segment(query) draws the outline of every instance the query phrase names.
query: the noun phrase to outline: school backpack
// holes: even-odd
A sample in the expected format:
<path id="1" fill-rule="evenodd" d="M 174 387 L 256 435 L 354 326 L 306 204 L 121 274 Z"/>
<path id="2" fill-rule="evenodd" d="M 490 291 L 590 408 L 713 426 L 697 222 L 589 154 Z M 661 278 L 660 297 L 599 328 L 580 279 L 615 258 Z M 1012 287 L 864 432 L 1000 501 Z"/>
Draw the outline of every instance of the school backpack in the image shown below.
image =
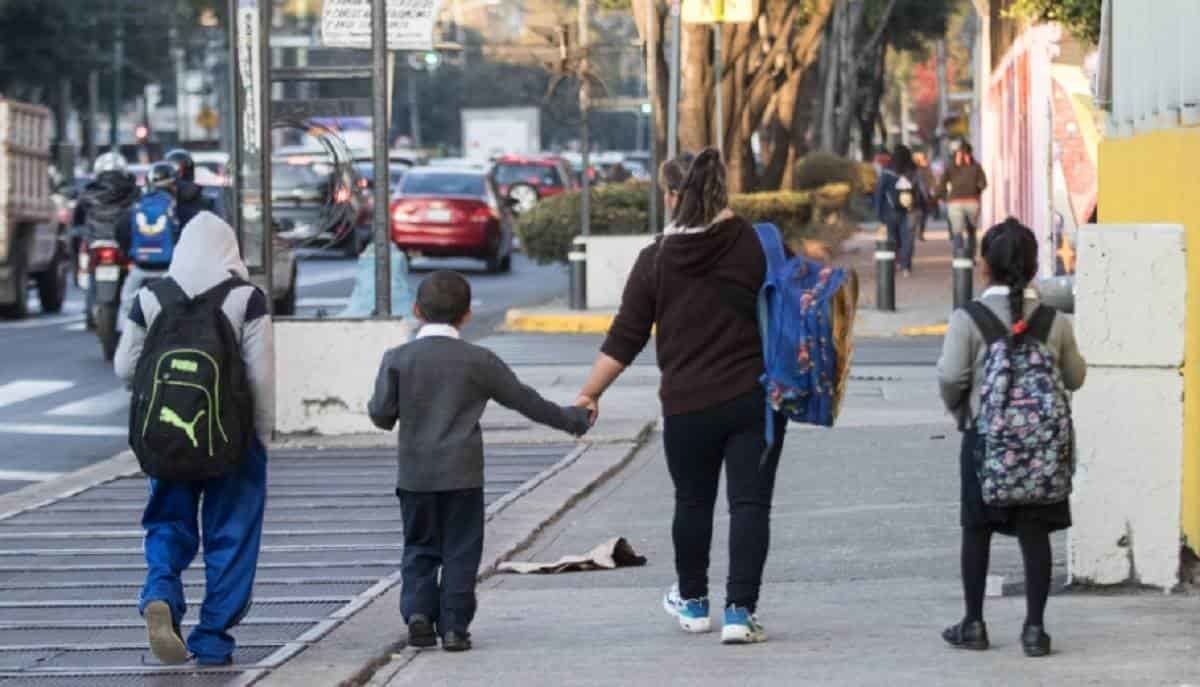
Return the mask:
<path id="1" fill-rule="evenodd" d="M 191 299 L 170 276 L 148 287 L 160 302 L 161 310 L 150 326 L 134 377 L 130 419 L 130 444 L 144 472 L 152 478 L 179 481 L 203 480 L 224 476 L 239 466 L 253 434 L 253 407 L 239 341 L 221 306 L 232 289 L 249 284 L 235 276 Z"/>
<path id="2" fill-rule="evenodd" d="M 132 209 L 131 256 L 135 263 L 141 266 L 166 268 L 170 265 L 179 231 L 175 200 L 169 192 L 158 190 L 145 194 Z"/>
<path id="3" fill-rule="evenodd" d="M 1011 334 L 1001 320 L 986 306 L 976 300 L 967 306 L 967 312 L 984 336 L 987 348 L 981 391 L 981 408 L 976 420 L 979 442 L 976 467 L 985 504 L 1002 507 L 1059 503 L 1070 495 L 1075 464 L 1073 423 L 1068 396 L 1058 365 L 1046 342 L 1055 317 L 1054 309 L 1040 305 L 1031 316 L 1027 328 L 1020 333 Z"/>
<path id="4" fill-rule="evenodd" d="M 758 298 L 758 323 L 762 340 L 765 370 L 761 378 L 768 400 L 767 425 L 768 442 L 774 437 L 774 416 L 777 411 L 796 422 L 829 427 L 834 424 L 848 374 L 852 352 L 852 328 L 857 298 L 857 278 L 851 271 L 826 265 L 803 256 L 787 257 L 780 232 L 775 225 L 766 223 L 754 226 L 767 260 L 766 276 Z"/>

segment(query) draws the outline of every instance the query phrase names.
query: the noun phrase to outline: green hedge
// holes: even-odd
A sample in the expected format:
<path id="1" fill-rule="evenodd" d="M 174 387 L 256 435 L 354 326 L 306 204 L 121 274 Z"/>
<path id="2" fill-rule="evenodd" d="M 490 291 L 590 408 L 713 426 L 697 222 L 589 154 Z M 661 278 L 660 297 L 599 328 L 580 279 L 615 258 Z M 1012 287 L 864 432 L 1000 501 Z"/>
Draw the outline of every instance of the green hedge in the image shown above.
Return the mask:
<path id="1" fill-rule="evenodd" d="M 789 244 L 798 247 L 805 241 L 816 241 L 827 244 L 834 252 L 853 232 L 841 223 L 830 223 L 822 211 L 814 218 L 814 199 L 819 209 L 827 204 L 830 198 L 844 198 L 848 191 L 844 185 L 832 184 L 814 191 L 788 191 L 736 194 L 730 198 L 730 208 L 751 222 L 772 222 L 779 226 Z M 542 200 L 532 211 L 518 218 L 517 230 L 526 253 L 540 263 L 563 262 L 578 231 L 580 212 L 578 191 Z M 591 234 L 600 236 L 648 233 L 648 184 L 622 184 L 601 187 L 593 191 L 591 210 Z"/>

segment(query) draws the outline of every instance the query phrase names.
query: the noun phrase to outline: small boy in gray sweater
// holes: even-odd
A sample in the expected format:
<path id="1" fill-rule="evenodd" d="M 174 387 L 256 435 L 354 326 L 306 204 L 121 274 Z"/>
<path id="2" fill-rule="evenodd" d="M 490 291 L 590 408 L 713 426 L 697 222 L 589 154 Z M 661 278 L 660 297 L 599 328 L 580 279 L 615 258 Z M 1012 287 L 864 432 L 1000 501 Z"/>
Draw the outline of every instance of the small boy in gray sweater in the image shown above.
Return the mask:
<path id="1" fill-rule="evenodd" d="M 438 271 L 426 278 L 419 287 L 413 314 L 424 323 L 415 340 L 385 353 L 368 411 L 374 425 L 387 431 L 398 425 L 399 447 L 397 493 L 402 508 L 404 536 L 401 612 L 409 631 L 410 646 L 435 647 L 439 633 L 446 651 L 465 651 L 471 649 L 469 627 L 476 610 L 475 582 L 482 555 L 484 519 L 484 455 L 480 420 L 491 399 L 535 421 L 580 437 L 589 430 L 589 413 L 585 408 L 556 406 L 519 381 L 511 369 L 490 350 L 459 340 L 459 331 L 470 318 L 471 290 L 466 278 L 456 272 Z"/>

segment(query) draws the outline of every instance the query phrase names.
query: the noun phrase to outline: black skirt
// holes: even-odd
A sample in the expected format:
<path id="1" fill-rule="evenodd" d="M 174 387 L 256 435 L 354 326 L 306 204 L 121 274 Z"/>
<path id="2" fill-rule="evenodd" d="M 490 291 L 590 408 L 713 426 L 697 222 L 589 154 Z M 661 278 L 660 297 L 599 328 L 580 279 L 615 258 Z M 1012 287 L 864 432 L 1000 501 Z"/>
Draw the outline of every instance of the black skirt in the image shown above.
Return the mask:
<path id="1" fill-rule="evenodd" d="M 1072 525 L 1069 500 L 1053 504 L 1006 507 L 989 506 L 984 503 L 976 467 L 976 453 L 979 440 L 977 432 L 973 428 L 964 432 L 960 457 L 961 491 L 961 526 L 967 529 L 987 529 L 1007 535 L 1015 535 L 1018 522 L 1035 521 L 1052 531 L 1068 528 Z"/>

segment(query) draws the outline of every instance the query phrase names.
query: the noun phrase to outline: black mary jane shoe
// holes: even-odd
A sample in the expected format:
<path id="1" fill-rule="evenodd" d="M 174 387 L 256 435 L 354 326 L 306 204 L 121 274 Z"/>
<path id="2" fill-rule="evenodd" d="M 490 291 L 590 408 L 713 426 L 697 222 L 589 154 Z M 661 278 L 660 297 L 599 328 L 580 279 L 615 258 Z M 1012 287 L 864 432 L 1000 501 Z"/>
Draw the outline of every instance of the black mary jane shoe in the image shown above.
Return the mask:
<path id="1" fill-rule="evenodd" d="M 420 614 L 415 614 L 409 619 L 408 630 L 408 646 L 419 648 L 428 648 L 437 646 L 437 637 L 432 623 L 427 616 Z"/>
<path id="2" fill-rule="evenodd" d="M 943 639 L 953 647 L 966 650 L 981 651 L 989 649 L 990 645 L 987 632 L 986 625 L 983 621 L 965 621 L 945 629 L 942 634 Z"/>
<path id="3" fill-rule="evenodd" d="M 454 631 L 448 631 L 442 640 L 442 649 L 448 652 L 462 652 L 469 651 L 472 647 L 472 642 L 468 633 L 461 633 Z"/>
<path id="4" fill-rule="evenodd" d="M 1051 654 L 1051 637 L 1044 631 L 1044 626 L 1038 625 L 1031 625 L 1025 627 L 1022 633 L 1021 640 L 1022 647 L 1026 656 L 1031 657 L 1043 657 Z"/>

